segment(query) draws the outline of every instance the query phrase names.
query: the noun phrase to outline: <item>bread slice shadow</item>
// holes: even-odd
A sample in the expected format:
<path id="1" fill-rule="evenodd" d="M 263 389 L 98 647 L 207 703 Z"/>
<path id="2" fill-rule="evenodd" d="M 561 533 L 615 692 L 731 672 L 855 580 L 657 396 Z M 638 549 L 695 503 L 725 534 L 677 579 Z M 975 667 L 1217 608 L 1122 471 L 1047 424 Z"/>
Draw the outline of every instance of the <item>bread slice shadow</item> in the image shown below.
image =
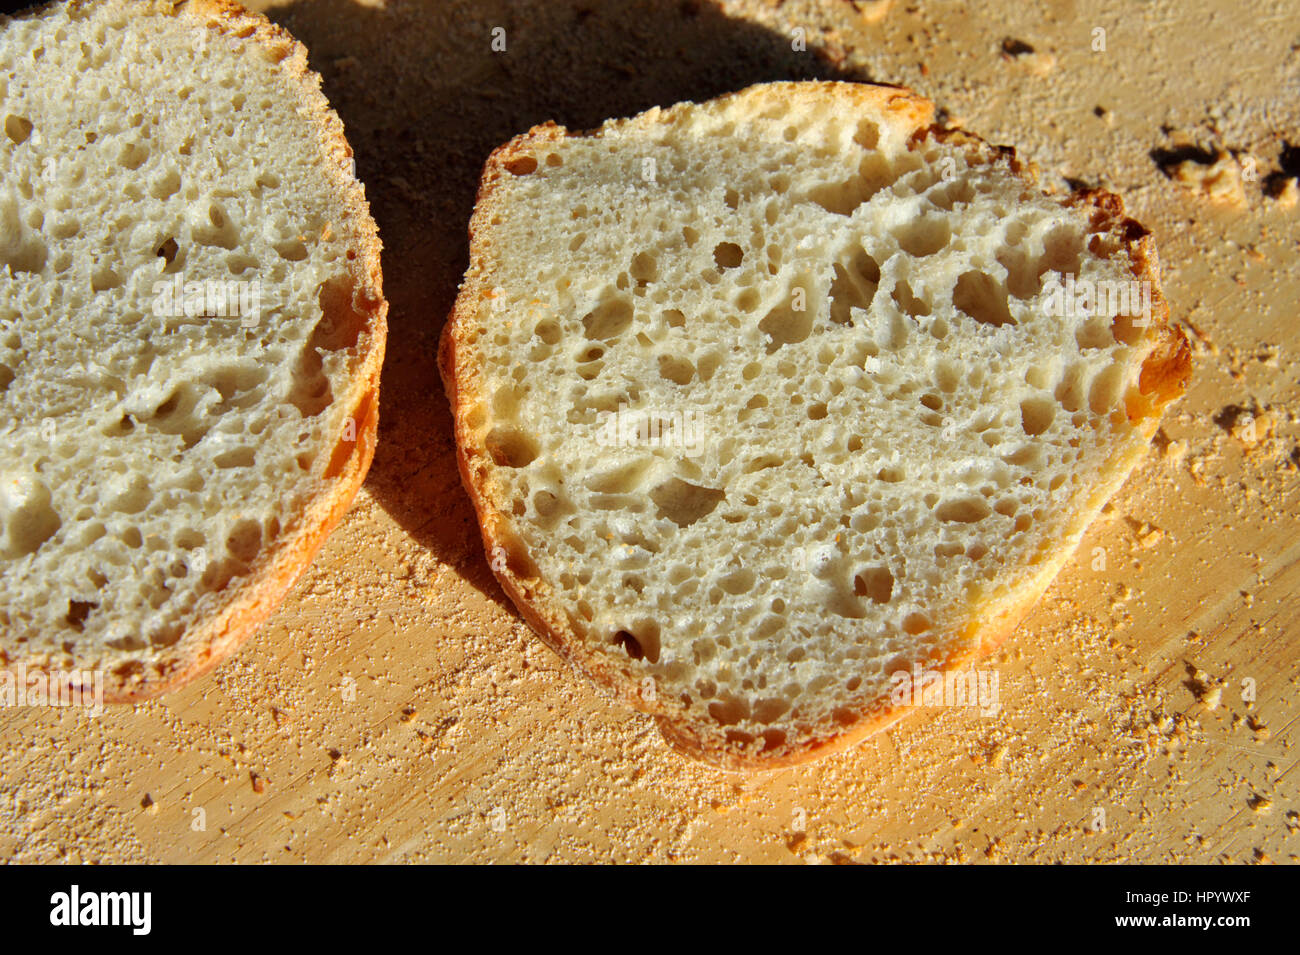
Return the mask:
<path id="1" fill-rule="evenodd" d="M 869 80 L 866 75 L 845 70 L 817 45 L 818 28 L 810 23 L 803 34 L 785 33 L 727 15 L 714 3 L 667 0 L 460 2 L 456 0 L 395 0 L 386 7 L 347 0 L 294 0 L 265 11 L 308 47 L 310 66 L 322 75 L 324 91 L 343 121 L 383 244 L 384 285 L 390 305 L 388 349 L 383 371 L 378 449 L 365 485 L 394 520 L 439 559 L 456 566 L 472 585 L 506 608 L 511 606 L 488 568 L 472 506 L 460 484 L 448 406 L 436 368 L 437 340 L 468 262 L 468 225 L 483 163 L 495 147 L 549 119 L 577 130 L 684 100 L 700 101 L 759 82 L 786 79 Z"/>

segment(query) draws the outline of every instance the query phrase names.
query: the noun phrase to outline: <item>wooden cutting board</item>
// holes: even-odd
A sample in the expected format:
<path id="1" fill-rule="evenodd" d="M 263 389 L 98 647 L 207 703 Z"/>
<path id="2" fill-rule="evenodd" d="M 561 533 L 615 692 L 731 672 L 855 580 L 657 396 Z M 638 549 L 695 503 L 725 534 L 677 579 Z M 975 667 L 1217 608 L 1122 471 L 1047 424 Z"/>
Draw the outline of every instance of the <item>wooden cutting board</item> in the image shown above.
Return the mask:
<path id="1" fill-rule="evenodd" d="M 45 710 L 0 711 L 0 858 L 23 861 L 1108 861 L 1295 861 L 1300 850 L 1296 723 L 1300 569 L 1297 374 L 1300 212 L 1265 194 L 1280 173 L 1300 173 L 1300 11 L 1284 0 L 1254 0 L 1222 12 L 1214 2 L 917 4 L 841 3 L 524 2 L 300 0 L 269 11 L 305 43 L 345 124 L 382 234 L 391 328 L 378 456 L 358 502 L 272 620 L 218 672 L 160 701 L 102 714 Z M 531 636 L 492 580 L 454 467 L 447 408 L 433 365 L 434 344 L 466 260 L 465 230 L 480 165 L 493 146 L 547 118 L 578 127 L 685 98 L 699 99 L 761 80 L 808 76 L 876 79 L 912 86 L 991 141 L 1012 143 L 1038 162 L 1046 185 L 1078 181 L 1115 188 L 1158 238 L 1174 313 L 1197 341 L 1197 375 L 1148 456 L 1016 637 L 988 664 L 999 671 L 1001 710 L 924 709 L 853 751 L 810 766 L 756 777 L 727 776 L 688 762 L 666 748 L 648 718 L 613 708 Z M 1218 204 L 1164 175 L 1160 163 L 1190 146 L 1230 149 L 1244 178 L 1241 209 Z"/>

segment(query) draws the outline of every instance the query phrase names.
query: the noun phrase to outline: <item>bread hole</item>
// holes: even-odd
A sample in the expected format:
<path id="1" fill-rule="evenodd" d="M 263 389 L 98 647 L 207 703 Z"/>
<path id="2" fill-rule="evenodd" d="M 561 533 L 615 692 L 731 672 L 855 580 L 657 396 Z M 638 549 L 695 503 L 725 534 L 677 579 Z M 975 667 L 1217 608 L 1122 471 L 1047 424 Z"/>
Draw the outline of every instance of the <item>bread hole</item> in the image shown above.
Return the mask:
<path id="1" fill-rule="evenodd" d="M 836 263 L 834 267 L 834 278 L 830 291 L 831 306 L 830 318 L 839 325 L 851 324 L 851 308 L 868 309 L 873 301 L 880 279 L 880 269 L 878 263 L 860 246 L 855 248 L 848 264 Z"/>
<path id="2" fill-rule="evenodd" d="M 348 275 L 327 279 L 319 288 L 318 299 L 323 314 L 314 331 L 308 346 L 333 351 L 355 349 L 367 324 L 367 314 L 356 304 L 354 280 Z"/>
<path id="3" fill-rule="evenodd" d="M 547 529 L 553 528 L 559 521 L 576 512 L 575 506 L 566 498 L 545 490 L 538 490 L 532 497 L 533 510 L 543 527 Z"/>
<path id="4" fill-rule="evenodd" d="M 955 179 L 948 181 L 941 181 L 927 192 L 927 197 L 935 206 L 946 211 L 951 211 L 959 203 L 970 203 L 975 197 L 976 191 L 972 183 L 965 179 Z"/>
<path id="5" fill-rule="evenodd" d="M 192 225 L 191 234 L 194 240 L 201 245 L 224 248 L 229 251 L 235 250 L 240 242 L 240 232 L 223 209 L 218 203 L 211 203 L 207 211 L 206 221 L 201 221 Z"/>
<path id="6" fill-rule="evenodd" d="M 1083 381 L 1084 369 L 1081 364 L 1075 363 L 1068 367 L 1055 390 L 1055 398 L 1063 408 L 1071 413 L 1079 411 L 1083 407 L 1084 399 L 1084 385 Z"/>
<path id="7" fill-rule="evenodd" d="M 7 137 L 16 145 L 20 145 L 28 140 L 34 125 L 24 117 L 8 114 L 4 121 L 4 130 Z"/>
<path id="8" fill-rule="evenodd" d="M 964 548 L 960 543 L 950 542 L 943 542 L 935 546 L 933 551 L 937 559 L 948 559 L 962 553 Z"/>
<path id="9" fill-rule="evenodd" d="M 885 567 L 868 567 L 854 577 L 854 592 L 857 597 L 865 597 L 878 604 L 888 604 L 892 598 L 893 589 L 895 580 L 889 569 Z"/>
<path id="10" fill-rule="evenodd" d="M 313 417 L 319 414 L 333 402 L 333 395 L 329 380 L 324 373 L 323 360 L 318 350 L 309 343 L 301 352 L 294 369 L 292 386 L 287 400 L 296 407 L 304 419 Z"/>
<path id="11" fill-rule="evenodd" d="M 879 143 L 879 126 L 873 121 L 865 119 L 860 121 L 853 137 L 853 142 L 864 149 L 873 151 Z"/>
<path id="12" fill-rule="evenodd" d="M 997 254 L 996 259 L 1007 271 L 1006 285 L 1009 293 L 1019 299 L 1024 300 L 1031 299 L 1039 293 L 1042 287 L 1042 276 L 1046 270 L 1046 264 L 1035 265 L 1023 251 L 1016 249 L 1002 249 Z"/>
<path id="13" fill-rule="evenodd" d="M 961 371 L 956 365 L 946 359 L 939 359 L 934 366 L 934 379 L 940 390 L 946 393 L 951 393 L 956 391 L 961 381 Z"/>
<path id="14" fill-rule="evenodd" d="M 937 518 L 945 522 L 968 523 L 976 523 L 983 520 L 992 513 L 990 506 L 982 497 L 969 496 L 965 497 L 949 499 L 940 503 L 935 512 Z"/>
<path id="15" fill-rule="evenodd" d="M 924 257 L 932 255 L 943 249 L 951 239 L 951 230 L 946 218 L 938 215 L 925 215 L 895 230 L 894 235 L 901 249 L 914 257 Z"/>
<path id="16" fill-rule="evenodd" d="M 174 387 L 167 397 L 150 412 L 137 413 L 137 418 L 148 423 L 150 427 L 162 433 L 181 436 L 183 448 L 187 450 L 199 442 L 209 430 L 212 421 L 199 419 L 194 413 L 202 390 L 196 382 L 184 382 Z"/>
<path id="17" fill-rule="evenodd" d="M 499 421 L 503 420 L 507 421 L 515 419 L 519 414 L 524 394 L 524 390 L 516 385 L 506 384 L 497 388 L 492 395 L 491 405 L 494 418 Z"/>
<path id="18" fill-rule="evenodd" d="M 1138 324 L 1138 316 L 1119 314 L 1112 320 L 1110 331 L 1114 340 L 1126 345 L 1135 345 L 1142 341 L 1146 334 L 1147 326 Z"/>
<path id="19" fill-rule="evenodd" d="M 1020 533 L 1029 529 L 1033 523 L 1033 517 L 1028 513 L 1023 512 L 1016 517 L 1013 526 L 1013 532 Z"/>
<path id="20" fill-rule="evenodd" d="M 993 278 L 979 271 L 968 271 L 958 278 L 952 297 L 954 306 L 979 323 L 1000 327 L 1006 324 L 1015 324 L 1009 310 L 1007 294 Z"/>
<path id="21" fill-rule="evenodd" d="M 156 255 L 164 259 L 165 267 L 172 265 L 176 258 L 179 248 L 174 238 L 170 237 L 159 245 Z"/>
<path id="22" fill-rule="evenodd" d="M 894 300 L 903 312 L 914 317 L 927 316 L 931 313 L 931 306 L 923 300 L 918 298 L 913 294 L 910 284 L 905 280 L 900 279 L 893 289 L 892 296 Z"/>
<path id="23" fill-rule="evenodd" d="M 218 592 L 224 590 L 234 576 L 242 569 L 234 559 L 228 559 L 213 560 L 207 563 L 200 578 L 200 585 L 203 590 L 209 592 Z"/>
<path id="24" fill-rule="evenodd" d="M 143 511 L 149 506 L 153 499 L 153 495 L 148 481 L 141 475 L 135 475 L 127 486 L 114 495 L 108 502 L 112 510 L 121 513 L 134 515 Z"/>
<path id="25" fill-rule="evenodd" d="M 122 286 L 122 280 L 118 274 L 108 267 L 99 267 L 92 272 L 91 283 L 92 292 L 96 293 L 117 288 Z"/>
<path id="26" fill-rule="evenodd" d="M 727 726 L 736 724 L 749 718 L 750 708 L 746 701 L 728 693 L 721 698 L 709 704 L 708 711 L 711 718 L 720 725 Z"/>
<path id="27" fill-rule="evenodd" d="M 843 706 L 834 709 L 831 715 L 833 720 L 838 724 L 845 727 L 851 726 L 858 721 L 858 715 L 851 707 Z"/>
<path id="28" fill-rule="evenodd" d="M 685 323 L 685 316 L 683 312 L 677 309 L 668 309 L 663 312 L 663 316 L 666 322 L 669 327 L 678 328 L 684 327 Z"/>
<path id="29" fill-rule="evenodd" d="M 641 283 L 652 281 L 657 278 L 658 273 L 656 259 L 649 254 L 642 252 L 633 256 L 629 270 L 631 277 Z"/>
<path id="30" fill-rule="evenodd" d="M 166 169 L 151 179 L 149 186 L 149 194 L 154 198 L 161 201 L 169 198 L 179 192 L 181 185 L 181 177 L 175 169 Z"/>
<path id="31" fill-rule="evenodd" d="M 1056 404 L 1045 396 L 1035 396 L 1021 400 L 1020 404 L 1022 429 L 1026 435 L 1035 436 L 1044 433 L 1052 424 L 1056 413 Z"/>
<path id="32" fill-rule="evenodd" d="M 909 635 L 918 635 L 926 632 L 931 629 L 933 625 L 929 616 L 921 612 L 911 612 L 904 617 L 902 623 L 902 629 Z"/>
<path id="33" fill-rule="evenodd" d="M 274 244 L 273 248 L 280 257 L 288 261 L 304 261 L 308 255 L 307 247 L 303 241 L 296 238 Z"/>
<path id="34" fill-rule="evenodd" d="M 807 412 L 809 419 L 814 420 L 822 420 L 826 418 L 828 414 L 828 408 L 826 403 L 821 402 L 810 405 Z"/>
<path id="35" fill-rule="evenodd" d="M 641 660 L 645 657 L 645 653 L 639 640 L 627 630 L 618 630 L 611 641 L 616 645 L 621 646 L 628 656 L 635 660 Z"/>
<path id="36" fill-rule="evenodd" d="M 713 259 L 720 269 L 730 269 L 739 267 L 743 261 L 744 255 L 743 251 L 739 245 L 729 242 L 718 243 L 713 250 Z"/>
<path id="37" fill-rule="evenodd" d="M 28 224 L 23 221 L 17 198 L 11 193 L 0 193 L 0 265 L 7 264 L 12 272 L 40 272 L 44 267 L 48 254 L 48 248 L 42 238 L 31 230 Z"/>
<path id="38" fill-rule="evenodd" d="M 226 540 L 226 550 L 236 560 L 245 565 L 251 565 L 261 550 L 263 529 L 260 523 L 254 519 L 245 518 L 237 522 L 228 533 Z"/>
<path id="39" fill-rule="evenodd" d="M 129 547 L 133 549 L 139 548 L 143 542 L 143 538 L 140 530 L 136 527 L 128 527 L 121 534 L 120 539 Z"/>
<path id="40" fill-rule="evenodd" d="M 184 550 L 194 550 L 203 546 L 206 540 L 205 536 L 198 530 L 191 528 L 186 528 L 179 531 L 172 540 L 175 546 Z"/>
<path id="41" fill-rule="evenodd" d="M 491 559 L 494 564 L 503 556 L 505 569 L 510 575 L 522 580 L 533 580 L 539 576 L 539 569 L 528 553 L 525 544 L 511 528 L 499 522 L 496 531 L 496 545 L 492 548 Z M 579 603 L 579 612 L 583 611 L 584 602 Z M 592 616 L 586 616 L 586 620 L 591 620 Z M 590 607 L 586 606 L 587 612 L 590 613 Z"/>
<path id="42" fill-rule="evenodd" d="M 582 322 L 586 337 L 592 340 L 613 341 L 623 334 L 632 324 L 634 313 L 632 304 L 625 298 L 620 296 L 609 298 L 583 317 Z"/>
<path id="43" fill-rule="evenodd" d="M 248 447 L 242 447 L 229 450 L 214 457 L 213 464 L 218 468 L 224 469 L 250 467 L 256 463 L 255 449 Z"/>
<path id="44" fill-rule="evenodd" d="M 920 403 L 925 407 L 933 411 L 940 411 L 943 407 L 943 403 L 942 399 L 935 395 L 931 394 L 925 394 L 920 399 Z"/>
<path id="45" fill-rule="evenodd" d="M 1081 258 L 1084 247 L 1084 237 L 1073 228 L 1068 226 L 1059 226 L 1046 236 L 1044 242 L 1044 263 L 1046 267 L 1063 275 L 1077 275 L 1081 262 Z"/>
<path id="46" fill-rule="evenodd" d="M 593 492 L 607 494 L 632 494 L 640 491 L 644 479 L 653 465 L 655 459 L 643 458 L 587 477 L 584 482 L 584 486 Z"/>
<path id="47" fill-rule="evenodd" d="M 868 201 L 880 190 L 894 181 L 893 171 L 888 161 L 879 153 L 870 152 L 860 162 L 857 175 L 845 182 L 822 185 L 811 190 L 808 194 L 809 199 L 831 213 L 849 217 L 860 206 Z"/>
<path id="48" fill-rule="evenodd" d="M 260 260 L 250 255 L 239 253 L 233 253 L 226 257 L 226 265 L 230 272 L 237 275 L 250 270 L 258 268 L 260 264 Z"/>
<path id="49" fill-rule="evenodd" d="M 740 569 L 721 578 L 719 583 L 723 590 L 732 595 L 739 595 L 747 593 L 753 589 L 756 580 L 755 575 L 750 569 Z"/>
<path id="50" fill-rule="evenodd" d="M 518 176 L 530 175 L 538 169 L 538 162 L 534 157 L 528 156 L 521 156 L 507 160 L 504 164 L 505 169 L 513 175 Z"/>
<path id="51" fill-rule="evenodd" d="M 1025 443 L 1008 453 L 1002 455 L 1002 460 L 1009 464 L 1019 467 L 1040 467 L 1043 461 L 1043 449 L 1039 444 Z"/>
<path id="52" fill-rule="evenodd" d="M 752 710 L 752 718 L 759 723 L 768 724 L 774 723 L 783 717 L 790 709 L 790 702 L 781 698 L 770 697 L 759 700 L 755 703 Z"/>
<path id="53" fill-rule="evenodd" d="M 1104 415 L 1118 404 L 1123 390 L 1125 370 L 1122 365 L 1115 363 L 1108 366 L 1096 376 L 1092 383 L 1089 393 L 1089 408 L 1095 415 Z"/>
<path id="54" fill-rule="evenodd" d="M 902 482 L 905 478 L 905 473 L 901 467 L 895 466 L 888 466 L 880 469 L 877 473 L 878 480 L 888 483 L 897 483 Z"/>
<path id="55" fill-rule="evenodd" d="M 523 468 L 531 464 L 540 455 L 540 446 L 532 436 L 517 428 L 498 426 L 491 430 L 485 440 L 485 445 L 494 463 L 499 466 L 513 468 Z"/>
<path id="56" fill-rule="evenodd" d="M 685 226 L 682 230 L 683 239 L 688 247 L 692 247 L 697 243 L 700 236 L 698 231 L 689 226 Z"/>
<path id="57" fill-rule="evenodd" d="M 563 165 L 563 158 L 557 153 L 551 153 L 546 156 L 546 165 L 550 167 L 559 167 Z"/>
<path id="58" fill-rule="evenodd" d="M 768 312 L 758 325 L 759 330 L 765 333 L 769 339 L 766 348 L 767 353 L 771 354 L 788 344 L 794 344 L 806 340 L 811 333 L 813 325 L 813 316 L 808 307 L 808 292 L 804 286 L 796 286 L 788 298 Z"/>
<path id="59" fill-rule="evenodd" d="M 681 527 L 690 526 L 710 514 L 725 497 L 725 491 L 692 484 L 675 477 L 651 490 L 650 496 L 658 510 L 658 516 L 669 520 Z"/>
<path id="60" fill-rule="evenodd" d="M 658 372 L 661 377 L 680 385 L 689 384 L 695 376 L 695 368 L 688 359 L 671 355 L 661 354 L 658 358 Z"/>
<path id="61" fill-rule="evenodd" d="M 739 194 L 733 188 L 729 188 L 725 191 L 724 198 L 724 202 L 730 209 L 735 210 L 739 207 L 740 199 Z"/>
<path id="62" fill-rule="evenodd" d="M 136 170 L 146 161 L 150 153 L 148 146 L 140 143 L 127 143 L 118 154 L 118 164 L 127 169 Z"/>

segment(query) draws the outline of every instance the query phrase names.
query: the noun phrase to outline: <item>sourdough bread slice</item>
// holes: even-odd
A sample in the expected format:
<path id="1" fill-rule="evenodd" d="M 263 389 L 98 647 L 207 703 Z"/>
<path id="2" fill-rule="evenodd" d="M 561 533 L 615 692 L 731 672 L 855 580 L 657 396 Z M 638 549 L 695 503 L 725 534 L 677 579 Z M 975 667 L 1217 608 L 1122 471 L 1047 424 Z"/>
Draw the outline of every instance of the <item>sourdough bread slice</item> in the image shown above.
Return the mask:
<path id="1" fill-rule="evenodd" d="M 0 23 L 0 153 L 5 170 L 0 199 L 0 662 L 8 673 L 47 678 L 56 693 L 97 671 L 110 701 L 139 700 L 191 678 L 229 653 L 270 613 L 349 505 L 373 457 L 386 308 L 381 289 L 378 237 L 338 119 L 330 109 L 298 43 L 264 18 L 223 0 L 178 3 L 94 0 L 50 5 Z"/>
<path id="2" fill-rule="evenodd" d="M 545 124 L 499 148 L 487 162 L 471 227 L 470 265 L 441 344 L 440 365 L 453 410 L 461 467 L 496 577 L 543 639 L 624 702 L 657 716 L 666 739 L 687 753 L 732 769 L 796 763 L 862 737 L 906 712 L 895 674 L 959 668 L 1002 642 L 1067 560 L 1089 522 L 1143 454 L 1163 406 L 1180 394 L 1190 366 L 1186 340 L 1168 325 L 1153 242 L 1113 195 L 1090 191 L 1061 200 L 1041 193 L 1013 152 L 933 123 L 931 103 L 902 88 L 840 83 L 771 83 L 702 104 L 679 104 L 578 134 Z M 1086 287 L 1107 297 L 1098 311 L 1081 300 Z M 1141 313 L 1115 291 L 1147 293 Z"/>

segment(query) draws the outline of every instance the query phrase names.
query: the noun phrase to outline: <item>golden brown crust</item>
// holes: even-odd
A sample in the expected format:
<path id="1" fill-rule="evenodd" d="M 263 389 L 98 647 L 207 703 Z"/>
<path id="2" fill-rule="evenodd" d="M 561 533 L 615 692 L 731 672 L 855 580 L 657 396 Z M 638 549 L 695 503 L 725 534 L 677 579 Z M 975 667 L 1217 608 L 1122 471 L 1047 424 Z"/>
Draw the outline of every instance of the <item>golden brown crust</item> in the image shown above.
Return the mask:
<path id="1" fill-rule="evenodd" d="M 539 636 L 572 666 L 623 703 L 654 716 L 664 739 L 678 751 L 726 770 L 768 770 L 797 764 L 851 747 L 903 717 L 908 709 L 878 698 L 852 712 L 852 718 L 831 733 L 783 743 L 759 753 L 732 743 L 724 727 L 700 724 L 654 697 L 647 698 L 627 672 L 612 666 L 570 629 L 546 599 L 545 582 L 525 578 L 507 558 L 491 560 L 492 569 L 504 590 Z M 509 516 L 495 509 L 488 494 L 485 449 L 477 445 L 472 417 L 486 413 L 477 398 L 478 373 L 470 331 L 482 301 L 494 294 L 486 285 L 481 227 L 498 211 L 495 186 L 512 162 L 534 154 L 540 143 L 575 135 L 601 135 L 601 131 L 575 134 L 548 122 L 495 149 L 485 166 L 470 227 L 470 268 L 440 341 L 439 366 L 452 409 L 460 473 L 476 511 L 488 556 L 510 554 Z M 1142 340 L 1149 348 L 1138 387 L 1128 398 L 1130 416 L 1149 439 L 1165 406 L 1181 394 L 1190 370 L 1190 351 L 1180 330 L 1167 324 L 1168 308 L 1160 292 L 1158 262 L 1148 230 L 1125 216 L 1120 197 L 1097 190 L 1074 193 L 1065 202 L 1092 206 L 1093 227 L 1114 237 L 1130 256 L 1136 277 L 1152 282 L 1153 320 Z M 971 608 L 974 622 L 945 659 L 918 661 L 942 672 L 961 668 L 986 655 L 1007 640 L 1071 556 L 1087 526 L 1136 464 L 1140 451 L 1115 464 L 1111 481 L 1096 489 L 1060 546 L 1032 577 L 1009 594 Z M 902 87 L 841 83 L 774 83 L 752 87 L 721 99 L 727 102 L 753 98 L 757 109 L 765 97 L 816 98 L 831 92 L 854 95 L 860 107 L 878 109 L 904 128 L 910 141 L 932 137 L 967 148 L 979 162 L 1004 162 L 1012 172 L 1032 182 L 1034 172 L 1008 147 L 994 147 L 968 132 L 933 124 L 933 104 Z M 662 114 L 652 112 L 625 122 L 658 122 Z"/>
<path id="2" fill-rule="evenodd" d="M 321 490 L 299 517 L 261 556 L 248 575 L 230 588 L 226 601 L 217 613 L 183 635 L 176 644 L 149 657 L 147 663 L 132 659 L 104 671 L 105 703 L 139 702 L 176 688 L 211 669 L 243 643 L 274 610 L 350 506 L 373 460 L 377 435 L 379 379 L 386 339 L 388 306 L 382 292 L 380 241 L 361 185 L 349 170 L 352 154 L 341 123 L 320 90 L 321 78 L 307 67 L 307 50 L 283 28 L 229 0 L 141 1 L 139 16 L 174 15 L 195 19 L 197 28 L 210 28 L 253 43 L 267 53 L 298 95 L 300 112 L 317 133 L 321 165 L 343 202 L 348 219 L 333 226 L 348 232 L 357 256 L 350 263 L 354 292 L 351 305 L 364 319 L 358 341 L 357 368 L 346 393 L 336 397 L 332 406 L 349 408 L 332 456 L 324 455 L 318 465 Z M 9 665 L 23 662 L 29 674 L 47 674 L 46 666 L 10 658 Z M 70 675 L 59 669 L 52 674 L 66 684 Z M 355 428 L 355 440 L 350 440 L 348 417 Z"/>

